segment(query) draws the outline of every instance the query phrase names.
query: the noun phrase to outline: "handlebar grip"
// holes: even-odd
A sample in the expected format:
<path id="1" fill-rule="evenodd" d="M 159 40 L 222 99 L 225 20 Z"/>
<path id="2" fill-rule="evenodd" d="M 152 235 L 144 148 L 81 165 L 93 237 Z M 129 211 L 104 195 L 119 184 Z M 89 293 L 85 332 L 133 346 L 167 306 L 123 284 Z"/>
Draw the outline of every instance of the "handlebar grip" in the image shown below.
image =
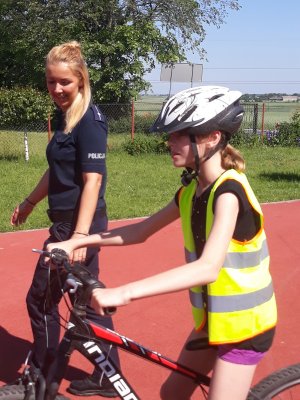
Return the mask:
<path id="1" fill-rule="evenodd" d="M 58 248 L 55 248 L 50 252 L 43 250 L 36 249 L 32 249 L 32 251 L 42 255 L 50 258 L 52 262 L 58 266 L 64 266 L 71 276 L 75 275 L 74 276 L 78 278 L 81 283 L 85 286 L 86 290 L 86 302 L 90 301 L 90 297 L 93 289 L 98 288 L 105 288 L 105 285 L 92 276 L 90 272 L 86 269 L 79 263 L 75 263 L 73 267 L 70 266 L 68 262 L 69 260 L 68 254 L 63 250 Z M 117 308 L 115 307 L 108 307 L 104 309 L 104 314 L 108 316 L 112 315 L 116 312 Z"/>
<path id="2" fill-rule="evenodd" d="M 106 307 L 108 308 L 104 308 L 104 314 L 108 316 L 110 316 L 116 313 L 117 309 L 116 307 Z"/>
<path id="3" fill-rule="evenodd" d="M 54 248 L 51 252 L 50 255 L 51 261 L 55 264 L 59 266 L 65 265 L 66 267 L 65 263 L 69 261 L 69 258 L 67 253 L 63 250 L 58 248 Z"/>
<path id="4" fill-rule="evenodd" d="M 72 272 L 82 283 L 85 286 L 86 290 L 86 298 L 87 302 L 89 302 L 93 289 L 100 288 L 100 289 L 105 288 L 105 286 L 102 281 L 98 281 L 95 277 L 91 275 L 91 273 L 78 263 L 74 263 L 72 270 Z M 113 315 L 116 311 L 116 307 L 108 307 L 104 309 L 104 314 L 108 316 Z"/>
<path id="5" fill-rule="evenodd" d="M 117 309 L 116 307 L 107 307 L 103 309 L 105 315 L 107 316 L 111 316 L 116 313 Z M 92 285 L 91 289 L 91 293 L 93 289 L 98 288 L 105 288 L 105 286 L 102 281 L 97 281 Z"/>

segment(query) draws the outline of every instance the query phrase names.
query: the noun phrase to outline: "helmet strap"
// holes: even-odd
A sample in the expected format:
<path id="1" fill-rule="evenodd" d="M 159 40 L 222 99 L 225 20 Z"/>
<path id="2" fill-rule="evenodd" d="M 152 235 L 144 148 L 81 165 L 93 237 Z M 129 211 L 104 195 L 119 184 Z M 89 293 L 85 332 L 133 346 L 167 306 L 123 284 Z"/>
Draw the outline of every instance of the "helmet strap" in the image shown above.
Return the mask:
<path id="1" fill-rule="evenodd" d="M 225 134 L 224 136 L 223 132 L 220 141 L 212 148 L 209 151 L 203 160 L 203 162 L 204 162 L 210 159 L 215 153 L 221 149 L 222 150 L 225 148 L 228 142 L 228 141 Z"/>
<path id="2" fill-rule="evenodd" d="M 192 149 L 195 159 L 195 171 L 191 168 L 187 168 L 182 172 L 181 177 L 181 181 L 184 186 L 188 186 L 192 181 L 193 179 L 197 179 L 200 169 L 200 160 L 198 150 L 196 143 L 196 140 L 195 135 L 191 134 L 189 136 L 190 138 Z"/>
<path id="3" fill-rule="evenodd" d="M 196 136 L 192 134 L 189 135 L 190 137 L 192 149 L 195 159 L 195 172 L 198 174 L 200 171 L 200 160 L 198 150 L 196 143 Z"/>

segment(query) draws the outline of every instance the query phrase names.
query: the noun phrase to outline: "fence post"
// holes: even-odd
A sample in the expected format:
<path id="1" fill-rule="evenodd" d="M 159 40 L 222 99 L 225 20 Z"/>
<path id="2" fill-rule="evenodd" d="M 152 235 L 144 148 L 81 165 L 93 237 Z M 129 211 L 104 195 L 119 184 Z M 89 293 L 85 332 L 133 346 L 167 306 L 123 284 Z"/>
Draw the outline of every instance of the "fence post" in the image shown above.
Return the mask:
<path id="1" fill-rule="evenodd" d="M 29 153 L 28 138 L 27 130 L 25 128 L 24 135 L 24 142 L 25 156 L 25 160 L 28 161 L 29 161 Z"/>
<path id="2" fill-rule="evenodd" d="M 254 111 L 253 120 L 253 133 L 256 134 L 257 134 L 257 130 L 258 114 L 258 104 L 256 103 L 254 104 L 254 108 L 253 113 Z"/>
<path id="3" fill-rule="evenodd" d="M 133 143 L 134 139 L 135 125 L 135 117 L 134 113 L 135 115 L 134 104 L 134 99 L 132 99 L 131 117 L 131 139 Z"/>
<path id="4" fill-rule="evenodd" d="M 264 124 L 265 108 L 265 104 L 263 101 L 262 108 L 262 120 L 261 135 L 261 139 L 263 142 L 264 136 Z"/>

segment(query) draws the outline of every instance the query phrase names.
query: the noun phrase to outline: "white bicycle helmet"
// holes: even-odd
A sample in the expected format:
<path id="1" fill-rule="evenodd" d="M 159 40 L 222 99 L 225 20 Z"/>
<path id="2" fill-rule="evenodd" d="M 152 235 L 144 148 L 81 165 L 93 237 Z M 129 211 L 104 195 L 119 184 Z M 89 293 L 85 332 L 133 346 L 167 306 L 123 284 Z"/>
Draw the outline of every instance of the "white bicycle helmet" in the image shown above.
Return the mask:
<path id="1" fill-rule="evenodd" d="M 151 132 L 161 132 L 170 133 L 193 128 L 197 128 L 192 130 L 193 134 L 203 134 L 218 130 L 226 133 L 227 139 L 238 130 L 242 122 L 244 110 L 239 101 L 242 94 L 238 91 L 230 91 L 227 87 L 213 86 L 201 86 L 181 91 L 169 99 L 162 109 L 158 117 L 150 129 Z"/>

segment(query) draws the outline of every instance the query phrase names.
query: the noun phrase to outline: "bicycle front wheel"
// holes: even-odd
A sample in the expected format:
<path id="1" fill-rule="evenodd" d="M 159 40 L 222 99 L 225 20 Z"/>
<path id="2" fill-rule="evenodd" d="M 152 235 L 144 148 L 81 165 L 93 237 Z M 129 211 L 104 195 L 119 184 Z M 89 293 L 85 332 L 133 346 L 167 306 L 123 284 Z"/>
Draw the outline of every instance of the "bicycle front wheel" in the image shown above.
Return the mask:
<path id="1" fill-rule="evenodd" d="M 247 400 L 300 400 L 300 363 L 280 369 L 263 379 L 252 388 L 249 393 Z"/>
<path id="2" fill-rule="evenodd" d="M 32 393 L 28 393 L 28 391 L 25 386 L 21 383 L 17 384 L 10 384 L 0 387 L 0 400 L 35 400 L 36 396 L 33 391 Z M 64 396 L 64 395 L 59 394 L 55 396 L 55 400 L 70 400 L 70 398 Z"/>
<path id="3" fill-rule="evenodd" d="M 22 400 L 24 399 L 26 394 L 25 389 L 25 387 L 21 384 L 9 384 L 11 385 L 7 385 L 0 387 L 0 400 Z M 34 400 L 35 396 L 31 396 L 27 398 L 31 399 L 29 400 Z"/>

